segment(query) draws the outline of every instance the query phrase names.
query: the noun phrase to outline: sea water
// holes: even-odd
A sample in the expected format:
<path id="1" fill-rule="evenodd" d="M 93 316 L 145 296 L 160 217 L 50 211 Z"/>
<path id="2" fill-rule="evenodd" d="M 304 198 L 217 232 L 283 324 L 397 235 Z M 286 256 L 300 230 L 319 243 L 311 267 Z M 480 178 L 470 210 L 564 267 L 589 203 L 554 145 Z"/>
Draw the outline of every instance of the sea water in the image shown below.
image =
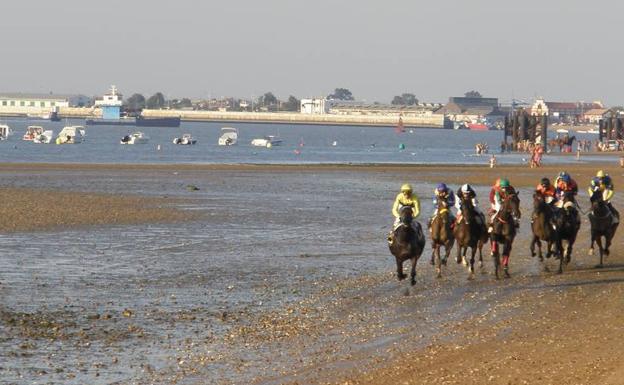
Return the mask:
<path id="1" fill-rule="evenodd" d="M 32 121 L 25 119 L 1 120 L 12 128 L 13 134 L 8 140 L 0 142 L 0 162 L 86 163 L 128 163 L 253 164 L 319 164 L 323 163 L 342 164 L 396 163 L 402 164 L 486 164 L 489 159 L 488 153 L 478 157 L 475 153 L 475 143 L 487 143 L 491 153 L 496 153 L 499 164 L 517 164 L 526 162 L 527 154 L 500 154 L 500 145 L 503 139 L 502 131 L 485 131 L 453 130 L 420 128 L 397 134 L 392 127 L 333 126 L 272 124 L 183 122 L 179 128 L 103 126 L 87 126 L 85 142 L 75 145 L 36 144 L 21 139 L 28 125 L 39 125 L 53 130 L 56 136 L 65 125 L 83 125 L 84 120 L 67 120 L 62 122 Z M 223 126 L 233 126 L 239 130 L 238 145 L 225 147 L 216 145 Z M 150 136 L 149 143 L 141 145 L 120 145 L 121 137 L 139 130 Z M 282 145 L 269 148 L 251 146 L 250 141 L 267 135 L 277 135 L 283 140 Z M 180 137 L 185 133 L 190 133 L 197 141 L 196 145 L 185 146 L 172 144 L 173 137 Z M 576 162 L 575 157 L 557 157 L 556 162 Z M 578 139 L 596 139 L 597 135 L 577 134 Z M 605 157 L 591 157 L 592 161 L 605 160 Z"/>

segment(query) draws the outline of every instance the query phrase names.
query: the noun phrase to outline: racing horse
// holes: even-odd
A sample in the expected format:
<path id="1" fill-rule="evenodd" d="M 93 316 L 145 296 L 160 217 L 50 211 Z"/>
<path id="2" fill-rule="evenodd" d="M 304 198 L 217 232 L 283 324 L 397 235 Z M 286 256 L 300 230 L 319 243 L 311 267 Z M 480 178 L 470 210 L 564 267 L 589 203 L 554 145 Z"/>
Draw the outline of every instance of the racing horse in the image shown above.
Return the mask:
<path id="1" fill-rule="evenodd" d="M 556 255 L 560 257 L 559 240 L 559 236 L 554 219 L 555 215 L 554 209 L 546 201 L 546 196 L 538 191 L 533 194 L 533 209 L 531 225 L 533 236 L 530 246 L 531 256 L 535 258 L 536 254 L 539 258 L 540 262 L 544 261 L 541 248 L 541 241 L 545 241 L 547 245 L 546 259 L 551 257 L 554 249 Z M 537 245 L 538 253 L 535 253 L 535 245 Z"/>
<path id="2" fill-rule="evenodd" d="M 608 256 L 611 242 L 619 224 L 615 219 L 611 211 L 608 207 L 606 202 L 603 200 L 603 196 L 601 190 L 595 190 L 590 199 L 591 205 L 591 211 L 589 214 L 591 229 L 591 242 L 589 251 L 589 255 L 593 255 L 594 247 L 594 242 L 596 242 L 599 248 L 600 258 L 600 263 L 595 267 L 602 268 L 603 266 L 603 256 Z M 605 237 L 605 244 L 604 249 L 602 243 L 602 237 Z"/>
<path id="3" fill-rule="evenodd" d="M 454 244 L 454 237 L 452 229 L 452 223 L 449 208 L 446 201 L 443 199 L 438 198 L 437 201 L 438 208 L 437 213 L 430 224 L 432 247 L 432 260 L 436 267 L 437 278 L 441 278 L 441 266 L 446 264 L 452 248 Z M 442 245 L 445 249 L 444 258 L 440 256 Z"/>
<path id="4" fill-rule="evenodd" d="M 395 256 L 397 267 L 397 276 L 400 281 L 407 277 L 403 272 L 403 263 L 410 258 L 412 263 L 411 272 L 411 286 L 415 285 L 416 281 L 416 264 L 424 249 L 425 243 L 425 239 L 421 230 L 419 235 L 413 228 L 413 211 L 411 207 L 407 206 L 403 206 L 400 210 L 400 225 L 394 231 L 393 241 L 389 245 L 390 252 Z"/>
<path id="5" fill-rule="evenodd" d="M 510 254 L 512 248 L 512 244 L 516 234 L 516 224 L 522 215 L 519 208 L 520 201 L 516 191 L 510 191 L 505 196 L 500 209 L 492 220 L 492 225 L 493 229 L 490 235 L 492 253 L 494 260 L 496 279 L 499 279 L 499 272 L 501 263 L 499 247 L 501 244 L 503 247 L 502 255 L 503 255 L 502 261 L 505 277 L 509 278 L 510 276 L 508 267 Z"/>
<path id="6" fill-rule="evenodd" d="M 467 266 L 466 255 L 468 248 L 471 248 L 471 257 L 469 263 L 469 275 L 468 279 L 474 279 L 474 266 L 476 251 L 479 250 L 480 267 L 483 267 L 482 249 L 484 244 L 488 241 L 488 235 L 486 226 L 483 218 L 478 215 L 473 204 L 472 199 L 460 195 L 461 219 L 458 220 L 453 231 L 453 235 L 457 242 L 457 264 L 463 261 Z"/>
<path id="7" fill-rule="evenodd" d="M 578 232 L 580 228 L 580 221 L 579 212 L 577 208 L 577 204 L 572 194 L 568 193 L 565 193 L 562 198 L 563 206 L 555 220 L 559 237 L 558 244 L 558 248 L 561 254 L 561 259 L 558 273 L 561 274 L 563 271 L 563 264 L 567 265 L 571 261 L 571 257 L 573 246 L 577 237 Z M 563 242 L 566 241 L 565 247 L 563 247 Z"/>

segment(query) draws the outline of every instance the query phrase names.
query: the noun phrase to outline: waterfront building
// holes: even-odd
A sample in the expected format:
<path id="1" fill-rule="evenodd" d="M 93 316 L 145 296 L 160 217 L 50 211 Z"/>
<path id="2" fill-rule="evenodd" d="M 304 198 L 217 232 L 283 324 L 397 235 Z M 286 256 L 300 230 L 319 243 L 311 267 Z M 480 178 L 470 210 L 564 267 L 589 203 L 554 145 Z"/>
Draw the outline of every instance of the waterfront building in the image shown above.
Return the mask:
<path id="1" fill-rule="evenodd" d="M 313 99 L 301 99 L 300 104 L 300 112 L 303 114 L 324 114 L 328 113 L 332 103 L 333 102 L 324 98 L 315 98 Z"/>
<path id="2" fill-rule="evenodd" d="M 546 101 L 542 98 L 537 98 L 531 107 L 527 109 L 530 114 L 535 115 L 546 115 L 553 121 L 558 121 L 568 123 L 580 122 L 585 120 L 585 115 L 588 111 L 598 109 L 604 109 L 603 104 L 599 101 L 595 101 L 590 103 L 582 102 L 552 102 Z"/>
<path id="3" fill-rule="evenodd" d="M 449 102 L 441 108 L 436 110 L 435 114 L 440 114 L 445 116 L 452 121 L 460 123 L 464 122 L 469 123 L 474 123 L 486 121 L 493 124 L 502 121 L 507 111 L 503 109 L 499 106 L 498 98 L 468 97 L 449 97 Z"/>
<path id="4" fill-rule="evenodd" d="M 41 115 L 48 114 L 63 107 L 69 107 L 72 96 L 66 95 L 45 94 L 25 93 L 2 93 L 0 96 L 0 115 L 18 116 L 21 115 Z"/>

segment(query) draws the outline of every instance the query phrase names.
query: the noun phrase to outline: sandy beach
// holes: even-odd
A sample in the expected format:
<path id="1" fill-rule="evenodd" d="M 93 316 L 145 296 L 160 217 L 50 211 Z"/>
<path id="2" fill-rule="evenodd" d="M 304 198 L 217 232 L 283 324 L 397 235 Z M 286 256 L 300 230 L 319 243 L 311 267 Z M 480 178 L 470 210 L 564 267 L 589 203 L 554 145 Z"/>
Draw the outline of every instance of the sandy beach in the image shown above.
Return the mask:
<path id="1" fill-rule="evenodd" d="M 618 357 L 624 346 L 623 328 L 624 258 L 620 252 L 624 238 L 618 233 L 605 269 L 594 269 L 598 256 L 587 256 L 589 222 L 584 218 L 571 264 L 561 276 L 547 271 L 528 252 L 530 192 L 542 176 L 555 177 L 562 167 L 553 165 L 537 169 L 515 166 L 371 166 L 141 165 L 73 165 L 45 164 L 0 164 L 0 190 L 6 198 L 1 205 L 0 236 L 4 240 L 0 276 L 0 376 L 10 383 L 262 384 L 623 384 L 624 369 Z M 523 214 L 522 225 L 512 253 L 511 279 L 494 281 L 486 245 L 483 270 L 469 283 L 464 266 L 449 264 L 439 280 L 427 262 L 429 247 L 419 262 L 417 286 L 395 280 L 393 259 L 383 239 L 389 225 L 391 202 L 401 182 L 412 182 L 423 202 L 422 223 L 431 211 L 429 200 L 434 184 L 442 180 L 456 188 L 465 181 L 475 185 L 484 209 L 488 187 L 497 177 L 506 176 L 520 191 Z M 599 167 L 610 173 L 618 187 L 623 176 L 615 157 L 613 163 L 566 166 L 583 190 L 579 193 L 581 208 L 589 207 L 584 188 Z M 40 197 L 59 205 L 39 205 Z M 613 205 L 620 208 L 622 200 L 617 194 Z"/>

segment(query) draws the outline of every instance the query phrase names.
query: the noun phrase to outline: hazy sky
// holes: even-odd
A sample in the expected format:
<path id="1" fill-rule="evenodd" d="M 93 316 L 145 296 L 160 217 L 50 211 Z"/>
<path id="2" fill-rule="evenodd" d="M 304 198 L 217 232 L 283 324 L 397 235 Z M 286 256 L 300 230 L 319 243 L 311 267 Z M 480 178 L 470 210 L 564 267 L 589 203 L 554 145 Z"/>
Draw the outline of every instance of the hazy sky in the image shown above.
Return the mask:
<path id="1" fill-rule="evenodd" d="M 0 39 L 0 91 L 11 91 L 101 94 L 113 83 L 127 96 L 135 92 L 149 94 L 161 90 L 167 97 L 256 96 L 268 91 L 283 99 L 292 94 L 298 97 L 325 96 L 338 86 L 348 88 L 360 100 L 389 102 L 393 96 L 405 92 L 412 92 L 422 101 L 446 101 L 449 95 L 460 95 L 471 88 L 508 102 L 512 97 L 528 99 L 540 95 L 549 100 L 602 100 L 609 104 L 624 104 L 624 77 L 622 59 L 624 55 L 624 1 L 533 0 L 513 2 L 502 0 L 409 1 L 335 0 L 300 1 L 294 0 L 171 0 L 110 0 L 104 1 L 66 0 L 4 1 L 1 8 Z"/>

